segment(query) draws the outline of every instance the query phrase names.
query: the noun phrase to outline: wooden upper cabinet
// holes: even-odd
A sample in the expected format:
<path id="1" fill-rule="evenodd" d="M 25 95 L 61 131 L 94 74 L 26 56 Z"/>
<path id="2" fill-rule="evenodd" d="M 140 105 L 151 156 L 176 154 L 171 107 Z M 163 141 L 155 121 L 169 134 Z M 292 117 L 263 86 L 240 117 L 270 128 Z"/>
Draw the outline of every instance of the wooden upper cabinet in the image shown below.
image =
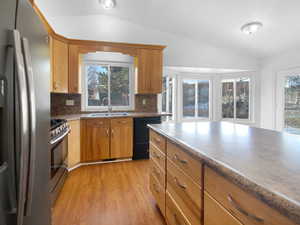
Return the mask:
<path id="1" fill-rule="evenodd" d="M 131 158 L 133 155 L 133 119 L 131 118 L 114 118 L 116 119 L 111 119 L 111 158 Z"/>
<path id="2" fill-rule="evenodd" d="M 88 120 L 82 120 L 81 129 L 82 144 L 81 147 L 81 162 L 95 161 L 102 160 L 110 158 L 110 131 L 109 133 L 110 128 L 109 119 L 92 119 Z"/>
<path id="3" fill-rule="evenodd" d="M 163 55 L 162 50 L 148 49 L 139 49 L 137 58 L 135 59 L 136 79 L 136 93 L 139 94 L 154 94 L 161 93 L 162 89 L 162 84 L 163 62 Z"/>
<path id="4" fill-rule="evenodd" d="M 69 62 L 68 57 L 69 53 L 68 44 L 60 40 L 50 37 L 51 60 L 51 75 L 52 73 L 51 82 L 51 91 L 53 92 L 64 93 L 68 93 L 68 82 L 69 70 L 68 72 L 69 65 L 68 67 Z"/>
<path id="5" fill-rule="evenodd" d="M 69 45 L 69 93 L 79 93 L 80 91 L 80 71 L 81 63 L 79 51 L 79 47 L 76 45 Z"/>

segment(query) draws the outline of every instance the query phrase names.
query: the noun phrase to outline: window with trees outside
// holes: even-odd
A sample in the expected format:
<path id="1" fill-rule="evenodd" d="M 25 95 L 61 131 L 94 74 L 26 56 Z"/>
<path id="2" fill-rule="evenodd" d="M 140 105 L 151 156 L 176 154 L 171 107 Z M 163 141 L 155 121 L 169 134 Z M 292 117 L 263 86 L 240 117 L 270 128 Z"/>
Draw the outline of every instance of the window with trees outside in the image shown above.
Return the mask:
<path id="1" fill-rule="evenodd" d="M 210 111 L 210 82 L 209 80 L 187 79 L 183 79 L 182 82 L 182 115 L 183 119 L 189 119 L 187 118 L 193 119 L 198 118 L 209 119 Z"/>
<path id="2" fill-rule="evenodd" d="M 285 78 L 284 95 L 284 131 L 295 134 L 300 134 L 300 75 L 294 75 L 290 76 L 286 76 Z"/>
<path id="3" fill-rule="evenodd" d="M 85 82 L 84 86 L 85 98 L 85 105 L 86 109 L 105 110 L 110 106 L 114 109 L 127 110 L 133 108 L 133 99 L 134 95 L 133 90 L 133 82 L 132 65 L 128 64 L 105 63 L 93 63 L 85 62 Z"/>
<path id="4" fill-rule="evenodd" d="M 250 78 L 240 78 L 236 79 L 222 80 L 222 118 L 225 119 L 234 119 L 249 120 L 250 118 Z"/>

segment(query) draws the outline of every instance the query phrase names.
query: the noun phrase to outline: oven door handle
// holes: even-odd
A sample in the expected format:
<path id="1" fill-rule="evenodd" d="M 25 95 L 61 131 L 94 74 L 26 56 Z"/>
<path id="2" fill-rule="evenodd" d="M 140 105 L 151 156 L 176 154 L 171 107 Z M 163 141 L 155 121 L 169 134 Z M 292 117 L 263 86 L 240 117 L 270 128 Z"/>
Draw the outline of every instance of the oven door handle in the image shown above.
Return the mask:
<path id="1" fill-rule="evenodd" d="M 60 141 L 61 140 L 67 135 L 70 133 L 71 129 L 69 127 L 66 132 L 62 135 L 52 140 L 50 140 L 50 144 L 53 145 Z"/>

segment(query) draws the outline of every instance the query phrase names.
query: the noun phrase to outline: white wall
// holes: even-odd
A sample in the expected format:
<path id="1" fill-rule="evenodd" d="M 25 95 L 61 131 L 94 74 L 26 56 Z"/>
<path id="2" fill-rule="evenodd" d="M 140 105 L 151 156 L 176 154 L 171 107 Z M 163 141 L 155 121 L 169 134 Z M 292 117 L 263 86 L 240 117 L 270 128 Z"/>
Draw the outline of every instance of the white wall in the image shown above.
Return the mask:
<path id="1" fill-rule="evenodd" d="M 58 33 L 70 38 L 119 42 L 139 43 L 146 44 L 156 44 L 167 45 L 167 49 L 165 50 L 164 61 L 164 66 L 206 67 L 204 68 L 220 68 L 237 69 L 254 70 L 258 68 L 258 61 L 255 57 L 247 55 L 242 52 L 211 45 L 211 44 L 205 42 L 197 41 L 165 32 L 148 28 L 114 17 L 102 15 L 91 15 L 87 16 L 64 16 L 49 18 L 47 18 L 57 33 Z"/>
<path id="2" fill-rule="evenodd" d="M 275 129 L 276 122 L 276 106 L 277 102 L 276 97 L 276 77 L 278 72 L 294 68 L 300 68 L 300 48 L 287 51 L 268 59 L 264 60 L 262 64 L 261 77 L 261 127 L 269 129 Z"/>

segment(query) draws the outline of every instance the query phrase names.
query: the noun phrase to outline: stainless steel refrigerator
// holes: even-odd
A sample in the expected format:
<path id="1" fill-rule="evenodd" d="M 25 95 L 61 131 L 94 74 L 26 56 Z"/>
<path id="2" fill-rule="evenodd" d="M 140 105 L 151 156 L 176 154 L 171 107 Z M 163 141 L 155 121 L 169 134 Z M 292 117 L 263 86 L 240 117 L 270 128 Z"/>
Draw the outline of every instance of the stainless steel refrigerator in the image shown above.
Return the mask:
<path id="1" fill-rule="evenodd" d="M 51 225 L 50 212 L 49 183 L 50 179 L 50 153 L 48 144 L 50 124 L 50 95 L 49 91 L 50 77 L 50 66 L 49 47 L 47 39 L 47 33 L 41 21 L 27 0 L 0 0 L 0 7 L 0 225 Z"/>

